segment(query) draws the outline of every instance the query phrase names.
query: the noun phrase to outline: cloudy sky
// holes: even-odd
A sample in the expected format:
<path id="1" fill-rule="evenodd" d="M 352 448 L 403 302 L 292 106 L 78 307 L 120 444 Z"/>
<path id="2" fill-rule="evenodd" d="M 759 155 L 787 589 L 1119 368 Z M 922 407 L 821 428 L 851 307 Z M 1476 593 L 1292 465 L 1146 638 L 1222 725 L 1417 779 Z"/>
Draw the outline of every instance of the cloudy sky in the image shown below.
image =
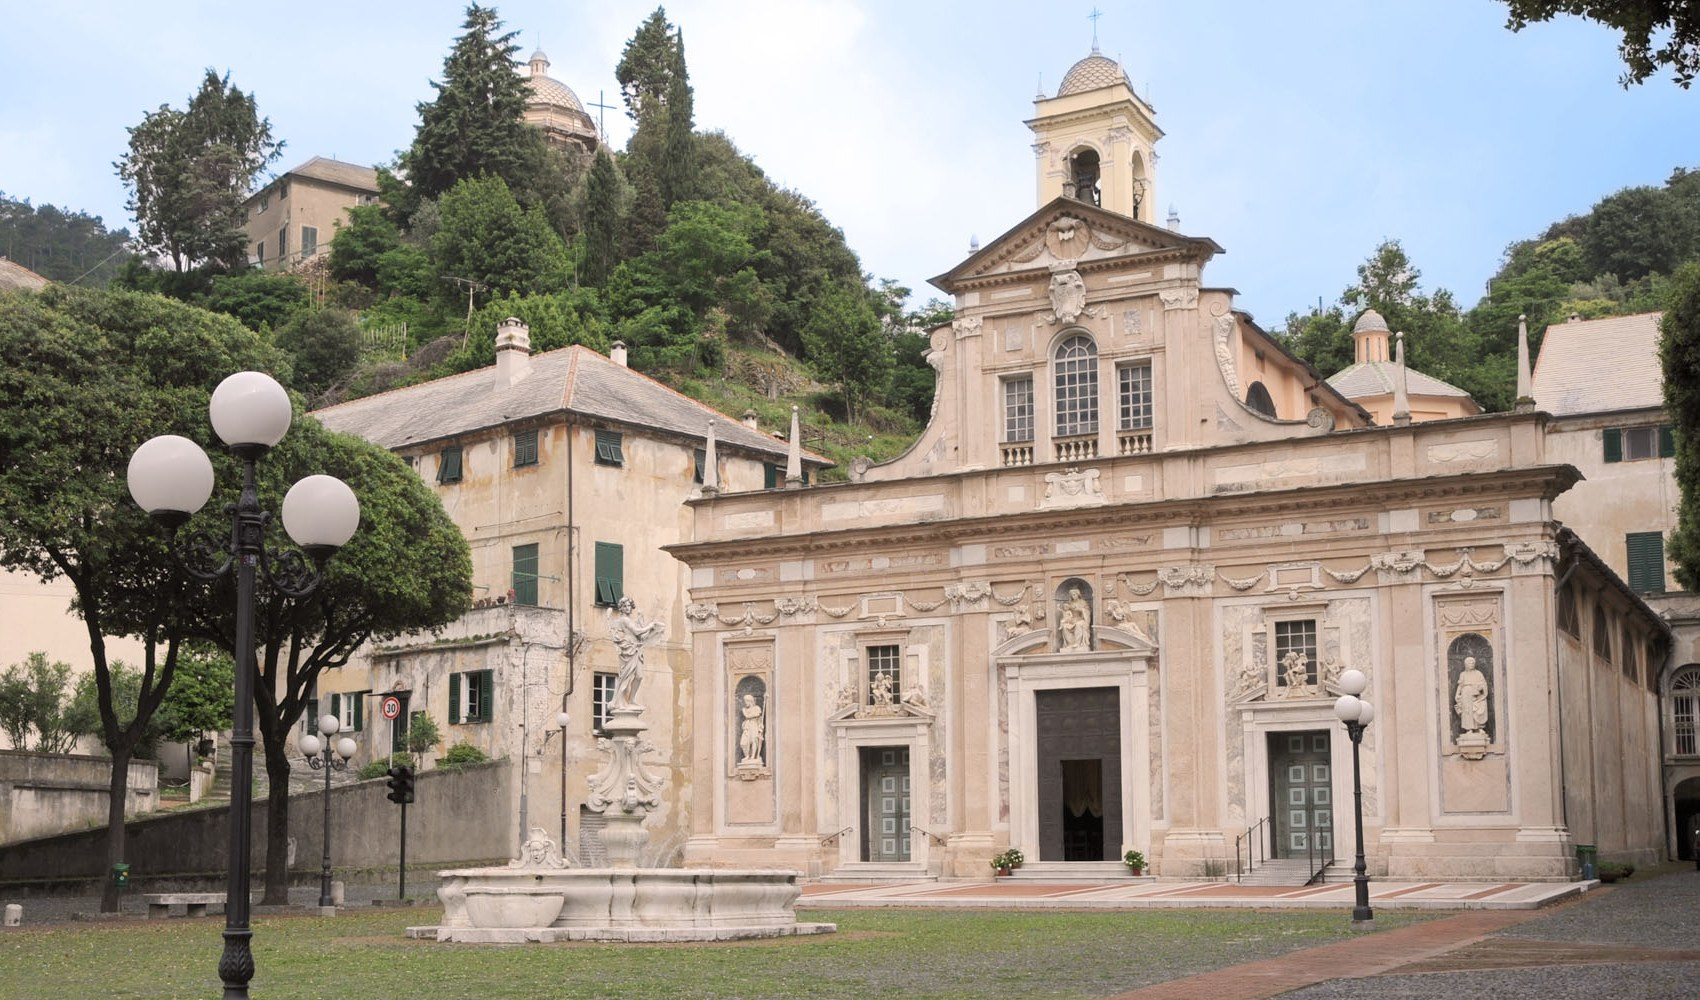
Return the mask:
<path id="1" fill-rule="evenodd" d="M 1628 185 L 1661 184 L 1675 166 L 1700 167 L 1700 88 L 1685 92 L 1663 78 L 1623 91 L 1614 34 L 1573 19 L 1510 34 L 1495 0 L 1195 0 L 1178 3 L 1097 1 L 1100 50 L 1121 62 L 1165 131 L 1155 185 L 1160 215 L 1173 205 L 1187 234 L 1212 237 L 1226 249 L 1205 277 L 1240 291 L 1239 304 L 1273 327 L 1289 312 L 1336 298 L 1381 239 L 1401 239 L 1431 291 L 1442 286 L 1473 305 L 1505 246 Z M 1031 135 L 1022 122 L 1093 43 L 1092 3 L 928 0 L 674 0 L 666 13 L 684 31 L 699 128 L 723 130 L 775 180 L 811 198 L 845 233 L 867 272 L 914 287 L 917 302 L 938 293 L 925 283 L 1037 208 Z M 387 163 L 407 144 L 465 12 L 461 0 L 301 0 L 285 5 L 169 0 L 9 2 L 0 61 L 0 192 L 102 216 L 109 226 L 129 226 L 125 192 L 110 165 L 126 151 L 127 128 L 161 103 L 182 107 L 209 66 L 252 93 L 286 147 L 280 170 L 319 154 L 367 164 Z M 613 74 L 622 47 L 654 2 L 509 0 L 494 5 L 527 54 L 541 45 L 556 77 L 589 104 L 602 99 L 609 142 L 623 147 L 628 127 Z"/>

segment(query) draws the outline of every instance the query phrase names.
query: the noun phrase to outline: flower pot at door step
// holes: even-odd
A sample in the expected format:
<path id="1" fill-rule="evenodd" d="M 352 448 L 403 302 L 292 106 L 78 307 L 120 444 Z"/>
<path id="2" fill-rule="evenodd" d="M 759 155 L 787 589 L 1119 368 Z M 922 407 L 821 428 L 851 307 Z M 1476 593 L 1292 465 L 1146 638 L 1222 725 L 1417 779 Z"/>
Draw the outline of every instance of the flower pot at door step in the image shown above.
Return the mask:
<path id="1" fill-rule="evenodd" d="M 997 869 L 996 874 L 1001 877 L 1011 875 L 1011 868 L 1003 868 Z"/>

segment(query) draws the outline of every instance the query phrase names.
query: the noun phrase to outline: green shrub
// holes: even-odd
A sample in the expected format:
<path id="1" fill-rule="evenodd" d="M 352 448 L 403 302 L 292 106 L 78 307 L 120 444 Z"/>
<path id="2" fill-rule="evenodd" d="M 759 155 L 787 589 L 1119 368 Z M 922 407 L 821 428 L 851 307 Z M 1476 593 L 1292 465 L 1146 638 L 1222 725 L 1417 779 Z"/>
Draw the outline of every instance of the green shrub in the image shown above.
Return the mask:
<path id="1" fill-rule="evenodd" d="M 356 776 L 358 780 L 368 780 L 386 776 L 388 769 L 392 766 L 411 766 L 412 760 L 404 753 L 398 753 L 389 756 L 376 758 L 361 767 L 357 772 Z"/>
<path id="2" fill-rule="evenodd" d="M 436 765 L 440 768 L 446 767 L 453 768 L 473 764 L 483 763 L 489 760 L 488 755 L 472 744 L 462 741 L 450 747 L 440 759 Z"/>

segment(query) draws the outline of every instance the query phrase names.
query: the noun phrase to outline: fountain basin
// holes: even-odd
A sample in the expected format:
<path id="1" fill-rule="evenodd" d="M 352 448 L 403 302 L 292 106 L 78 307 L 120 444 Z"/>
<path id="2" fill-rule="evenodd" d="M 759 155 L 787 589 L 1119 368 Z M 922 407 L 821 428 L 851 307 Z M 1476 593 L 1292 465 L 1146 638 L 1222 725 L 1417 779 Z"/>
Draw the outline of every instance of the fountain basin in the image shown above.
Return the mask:
<path id="1" fill-rule="evenodd" d="M 512 943 L 586 940 L 644 942 L 731 940 L 833 932 L 836 925 L 797 923 L 794 906 L 800 894 L 799 872 L 752 869 L 595 869 L 505 866 L 442 871 L 438 894 L 445 908 L 442 926 L 409 928 L 409 937 L 468 943 Z"/>

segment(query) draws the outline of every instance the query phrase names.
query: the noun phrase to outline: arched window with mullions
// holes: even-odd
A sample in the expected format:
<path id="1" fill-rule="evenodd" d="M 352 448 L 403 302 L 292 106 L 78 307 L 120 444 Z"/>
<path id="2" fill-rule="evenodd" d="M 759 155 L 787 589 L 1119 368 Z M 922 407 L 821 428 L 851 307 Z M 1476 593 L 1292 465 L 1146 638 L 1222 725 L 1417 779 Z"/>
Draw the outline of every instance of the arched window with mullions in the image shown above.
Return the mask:
<path id="1" fill-rule="evenodd" d="M 1098 429 L 1098 357 L 1094 341 L 1083 332 L 1067 337 L 1057 348 L 1054 356 L 1056 436 L 1061 437 L 1095 434 Z"/>
<path id="2" fill-rule="evenodd" d="M 1700 666 L 1688 665 L 1678 672 L 1673 680 L 1669 701 L 1672 711 L 1672 725 L 1673 747 L 1675 754 L 1685 756 L 1700 755 Z"/>

